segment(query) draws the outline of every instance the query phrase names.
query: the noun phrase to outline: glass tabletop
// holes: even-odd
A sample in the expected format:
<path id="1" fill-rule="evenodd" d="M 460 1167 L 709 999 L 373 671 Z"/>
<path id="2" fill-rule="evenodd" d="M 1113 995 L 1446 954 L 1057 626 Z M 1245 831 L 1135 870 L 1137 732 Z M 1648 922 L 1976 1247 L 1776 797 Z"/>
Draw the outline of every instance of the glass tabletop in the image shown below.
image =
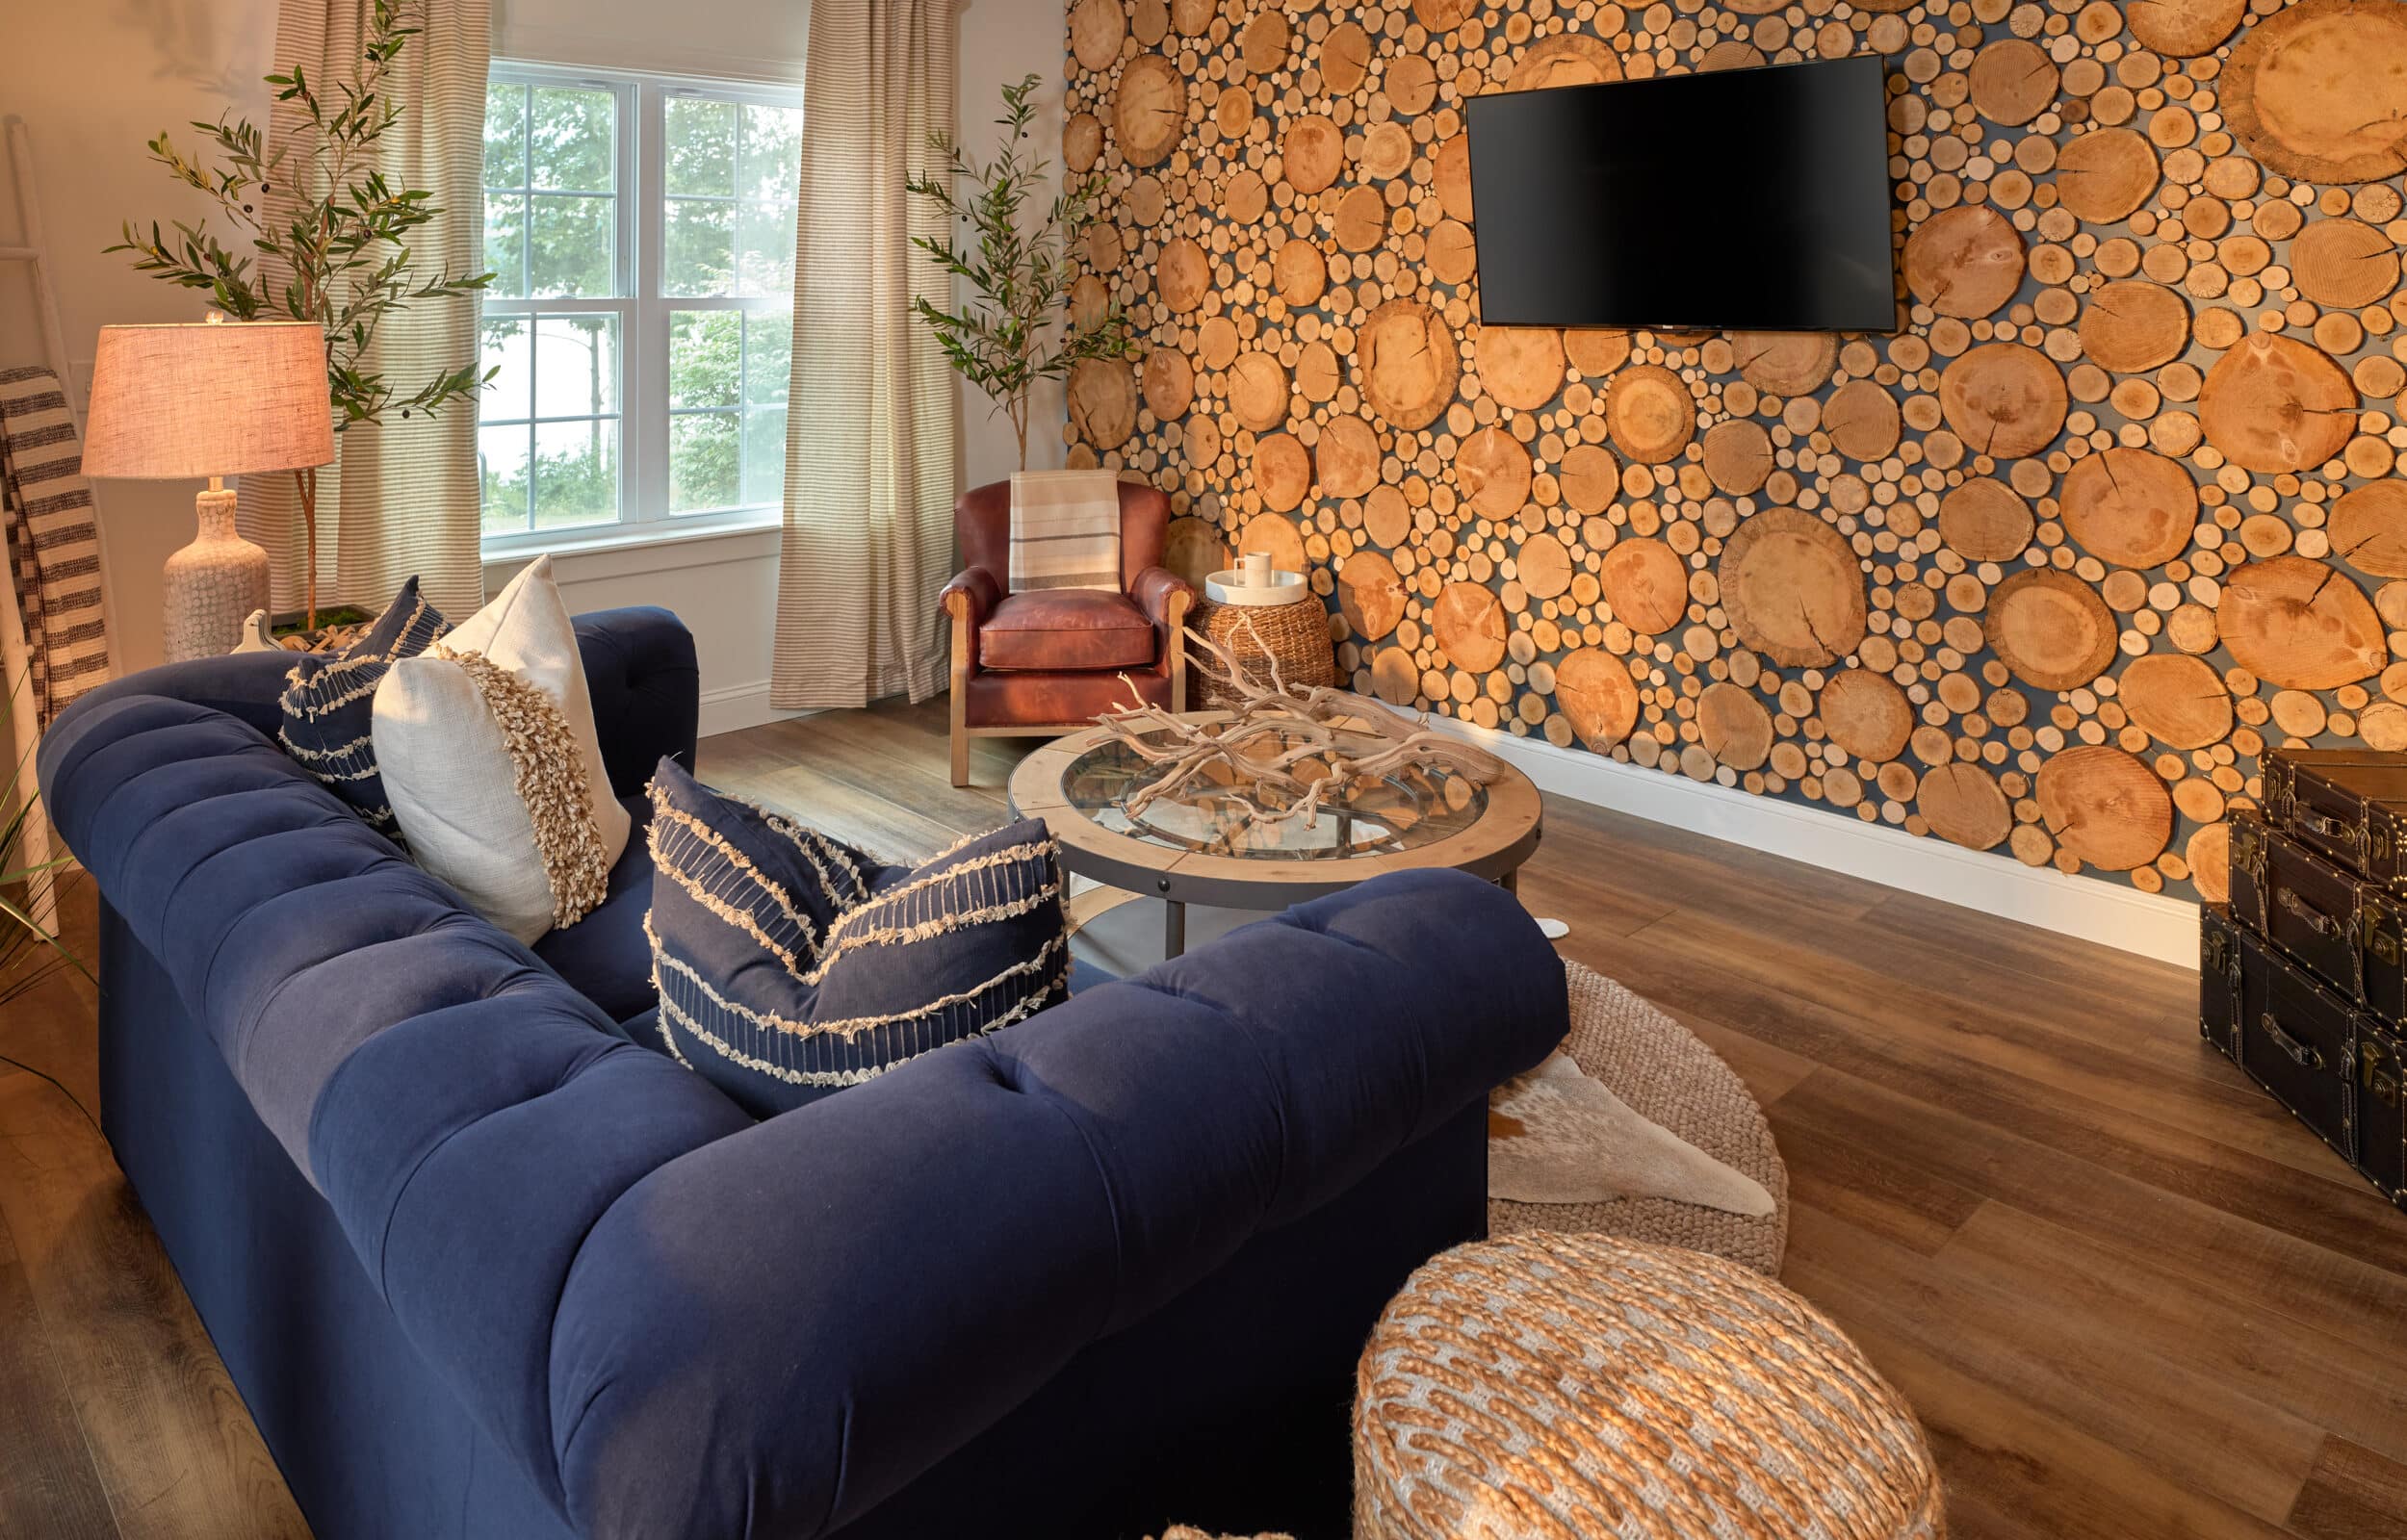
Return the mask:
<path id="1" fill-rule="evenodd" d="M 1069 805 L 1100 828 L 1164 848 L 1263 860 L 1333 860 L 1424 848 L 1472 828 L 1488 809 L 1487 789 L 1443 768 L 1407 767 L 1376 783 L 1356 785 L 1323 803 L 1314 814 L 1249 825 L 1249 803 L 1271 812 L 1282 810 L 1295 799 L 1222 763 L 1130 812 L 1129 803 L 1167 774 L 1125 742 L 1111 739 L 1075 756 L 1062 771 L 1062 792 Z"/>

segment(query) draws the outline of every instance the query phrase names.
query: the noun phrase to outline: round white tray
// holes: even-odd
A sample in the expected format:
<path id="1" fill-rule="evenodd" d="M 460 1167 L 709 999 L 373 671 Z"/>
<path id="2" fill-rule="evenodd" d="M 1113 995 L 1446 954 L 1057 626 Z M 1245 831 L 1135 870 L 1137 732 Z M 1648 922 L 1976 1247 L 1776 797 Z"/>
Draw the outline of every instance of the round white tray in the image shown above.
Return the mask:
<path id="1" fill-rule="evenodd" d="M 1279 606 L 1297 603 L 1308 593 L 1304 575 L 1294 571 L 1274 570 L 1270 583 L 1252 586 L 1241 570 L 1225 570 L 1208 575 L 1205 584 L 1206 597 L 1213 603 L 1239 606 L 1257 607 Z"/>

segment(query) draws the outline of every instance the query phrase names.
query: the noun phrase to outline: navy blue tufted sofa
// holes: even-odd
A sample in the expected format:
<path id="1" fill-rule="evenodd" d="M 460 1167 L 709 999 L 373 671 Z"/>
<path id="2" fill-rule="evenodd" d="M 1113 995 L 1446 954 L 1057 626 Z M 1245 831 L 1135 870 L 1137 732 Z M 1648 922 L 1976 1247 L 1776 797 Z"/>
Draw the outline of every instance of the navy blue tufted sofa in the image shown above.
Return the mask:
<path id="1" fill-rule="evenodd" d="M 531 952 L 485 923 L 312 782 L 271 740 L 281 657 L 256 654 L 147 671 L 88 696 L 47 734 L 39 764 L 54 820 L 102 893 L 101 1070 L 106 1132 L 303 1510 L 324 1540 L 1022 1536 L 1065 1540 L 1143 1533 L 1172 1521 L 1335 1536 L 1346 1528 L 1346 1417 L 1355 1355 L 1379 1308 L 1415 1264 L 1484 1228 L 1484 1091 L 1540 1059 L 1565 1029 L 1564 980 L 1550 949 L 1507 894 L 1454 873 L 1410 873 L 1313 905 L 797 1112 L 757 1124 L 674 1061 L 621 1037 L 648 875 L 630 855 L 614 905 Z M 664 611 L 621 609 L 578 622 L 613 788 L 634 798 L 660 755 L 692 755 L 697 687 L 691 639 Z"/>

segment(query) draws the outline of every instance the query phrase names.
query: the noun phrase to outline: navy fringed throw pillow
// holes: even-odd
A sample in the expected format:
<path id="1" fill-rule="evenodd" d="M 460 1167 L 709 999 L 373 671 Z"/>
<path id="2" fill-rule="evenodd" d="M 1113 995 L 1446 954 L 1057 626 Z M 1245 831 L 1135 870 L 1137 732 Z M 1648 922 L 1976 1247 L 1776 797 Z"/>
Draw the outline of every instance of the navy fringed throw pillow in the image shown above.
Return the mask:
<path id="1" fill-rule="evenodd" d="M 651 785 L 650 849 L 656 871 L 647 932 L 653 946 L 660 1044 L 757 1116 L 769 1116 L 869 1078 L 922 1053 L 1021 1020 L 1065 997 L 1069 959 L 1058 852 L 1041 821 L 1025 820 L 965 840 L 915 868 L 881 865 L 859 850 L 704 785 L 664 757 Z"/>
<path id="2" fill-rule="evenodd" d="M 367 633 L 339 654 L 302 654 L 288 672 L 280 699 L 280 743 L 291 757 L 380 833 L 399 840 L 399 826 L 386 795 L 371 736 L 374 696 L 394 661 L 419 654 L 449 631 L 449 622 L 420 595 L 418 578 L 411 577 Z"/>

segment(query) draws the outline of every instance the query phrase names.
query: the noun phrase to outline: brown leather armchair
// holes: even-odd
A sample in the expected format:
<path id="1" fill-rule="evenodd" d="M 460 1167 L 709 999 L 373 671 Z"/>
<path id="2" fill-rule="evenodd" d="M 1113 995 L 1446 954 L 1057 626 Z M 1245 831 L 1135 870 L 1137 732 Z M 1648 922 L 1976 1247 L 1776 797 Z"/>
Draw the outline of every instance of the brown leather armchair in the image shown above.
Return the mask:
<path id="1" fill-rule="evenodd" d="M 970 490 L 955 504 L 956 534 L 965 569 L 944 589 L 940 603 L 952 623 L 950 661 L 950 765 L 952 784 L 968 785 L 970 737 L 1056 734 L 1080 730 L 1105 709 L 1145 702 L 1175 711 L 1185 709 L 1183 627 L 1195 597 L 1191 584 L 1160 565 L 1170 515 L 1169 498 L 1154 488 L 1124 480 L 1120 484 L 1122 592 L 1063 588 L 1015 595 L 1009 592 L 1010 485 L 1000 481 Z"/>

